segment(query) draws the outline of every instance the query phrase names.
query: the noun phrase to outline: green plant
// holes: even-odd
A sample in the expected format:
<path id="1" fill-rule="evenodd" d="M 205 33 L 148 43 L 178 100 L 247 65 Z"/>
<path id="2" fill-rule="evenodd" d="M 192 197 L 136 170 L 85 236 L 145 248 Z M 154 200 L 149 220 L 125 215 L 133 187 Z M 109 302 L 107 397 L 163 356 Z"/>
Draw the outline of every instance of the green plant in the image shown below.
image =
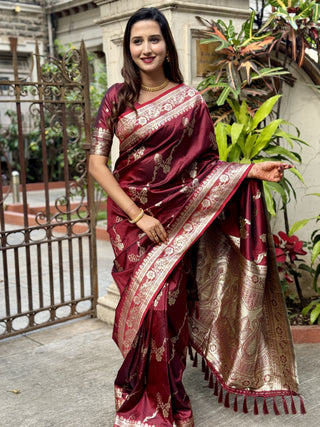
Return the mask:
<path id="1" fill-rule="evenodd" d="M 17 113 L 10 109 L 5 112 L 5 114 L 10 120 L 8 125 L 5 129 L 0 123 L 0 144 L 1 150 L 6 157 L 10 164 L 10 169 L 12 169 L 20 171 L 19 150 L 18 128 L 17 117 Z"/>
<path id="2" fill-rule="evenodd" d="M 313 278 L 313 288 L 316 293 L 320 295 L 320 286 L 318 286 L 320 275 L 320 228 L 316 228 L 311 234 L 309 246 L 308 248 L 311 250 L 311 265 L 304 264 L 303 268 L 310 273 Z M 310 323 L 312 324 L 316 323 L 320 324 L 320 298 L 314 300 L 303 309 L 302 314 L 305 315 L 310 312 Z M 293 224 L 288 234 L 291 235 L 297 231 L 302 228 L 311 221 L 315 221 L 316 224 L 318 224 L 320 220 L 320 215 L 314 217 L 298 221 Z M 320 193 L 314 193 L 310 194 L 315 196 L 320 197 Z"/>
<path id="3" fill-rule="evenodd" d="M 289 284 L 294 282 L 300 301 L 300 305 L 303 306 L 304 302 L 304 297 L 300 286 L 299 279 L 301 276 L 300 270 L 302 270 L 301 265 L 297 266 L 296 262 L 301 260 L 297 257 L 300 255 L 306 255 L 307 253 L 303 248 L 304 242 L 298 239 L 298 237 L 294 235 L 289 236 L 282 231 L 279 231 L 278 235 L 273 235 L 276 257 L 281 284 L 284 295 L 287 296 L 287 292 L 289 288 Z M 294 299 L 295 297 L 289 294 L 289 298 Z"/>
<path id="4" fill-rule="evenodd" d="M 284 138 L 289 143 L 291 148 L 293 148 L 293 142 L 306 144 L 303 140 L 299 138 L 299 133 L 296 128 L 297 135 L 290 134 L 281 129 L 281 125 L 292 125 L 285 120 L 279 119 L 271 121 L 263 127 L 264 122 L 270 114 L 273 108 L 280 97 L 281 96 L 277 95 L 270 98 L 263 103 L 255 113 L 248 108 L 246 101 L 242 101 L 240 105 L 236 100 L 227 99 L 236 120 L 231 124 L 220 122 L 215 127 L 220 159 L 224 161 L 245 163 L 258 162 L 269 160 L 275 160 L 300 163 L 301 159 L 300 155 L 281 146 L 278 143 L 279 138 Z M 280 183 L 263 182 L 265 193 L 267 208 L 271 215 L 275 216 L 275 203 L 270 191 L 275 191 L 281 195 L 283 204 L 287 203 L 291 187 L 289 182 L 286 178 Z M 290 172 L 294 174 L 303 182 L 302 176 L 296 168 L 290 168 Z"/>
<path id="5" fill-rule="evenodd" d="M 237 100 L 242 99 L 246 99 L 253 107 L 257 107 L 262 99 L 264 99 L 275 91 L 267 81 L 273 76 L 281 76 L 289 73 L 281 67 L 268 67 L 265 59 L 267 53 L 271 52 L 276 39 L 270 32 L 254 31 L 255 12 L 251 12 L 250 19 L 243 24 L 240 32 L 236 33 L 232 21 L 227 25 L 221 20 L 209 22 L 197 17 L 208 28 L 204 33 L 207 37 L 201 40 L 201 44 L 217 43 L 216 51 L 217 57 L 212 64 L 216 67 L 215 73 L 210 74 L 199 84 L 198 89 L 203 93 L 210 91 L 215 93 L 217 97 L 216 102 L 217 106 L 224 106 L 226 99 L 230 96 Z"/>
<path id="6" fill-rule="evenodd" d="M 320 8 L 320 2 L 315 0 L 311 1 L 295 0 L 269 0 L 269 4 L 273 6 L 273 12 L 270 16 L 266 24 L 266 28 L 268 28 L 277 39 L 278 46 L 283 40 L 291 51 L 292 58 L 301 67 L 305 58 L 307 48 L 317 50 L 319 55 L 320 49 L 319 30 Z"/>

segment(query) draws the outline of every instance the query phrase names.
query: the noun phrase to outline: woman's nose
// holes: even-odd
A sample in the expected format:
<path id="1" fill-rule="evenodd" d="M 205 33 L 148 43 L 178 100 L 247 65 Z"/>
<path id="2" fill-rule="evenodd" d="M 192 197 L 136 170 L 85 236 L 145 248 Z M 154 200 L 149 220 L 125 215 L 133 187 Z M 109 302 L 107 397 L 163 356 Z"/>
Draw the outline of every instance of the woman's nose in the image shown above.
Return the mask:
<path id="1" fill-rule="evenodd" d="M 149 42 L 145 42 L 143 45 L 143 53 L 146 54 L 150 53 L 151 51 L 151 46 Z"/>

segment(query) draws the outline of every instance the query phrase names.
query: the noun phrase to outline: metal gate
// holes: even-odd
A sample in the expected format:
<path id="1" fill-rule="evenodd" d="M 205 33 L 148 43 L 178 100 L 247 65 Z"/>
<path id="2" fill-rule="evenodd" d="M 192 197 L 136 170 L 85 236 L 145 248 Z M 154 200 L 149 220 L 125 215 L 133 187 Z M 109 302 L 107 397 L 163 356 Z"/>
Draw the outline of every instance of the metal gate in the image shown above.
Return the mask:
<path id="1" fill-rule="evenodd" d="M 20 178 L 20 187 L 11 181 L 6 188 L 4 180 L 11 174 L 10 155 L 4 141 L 0 148 L 0 339 L 83 316 L 95 316 L 97 296 L 97 268 L 93 187 L 93 182 L 87 174 L 87 165 L 90 134 L 90 117 L 88 63 L 86 50 L 83 42 L 80 49 L 67 52 L 62 60 L 40 57 L 38 44 L 33 59 L 33 71 L 28 78 L 20 78 L 17 49 L 17 38 L 10 39 L 12 56 L 13 80 L 0 80 L 0 107 L 2 114 L 8 104 L 14 105 L 18 145 L 18 163 Z M 31 207 L 32 196 L 27 179 L 30 172 L 28 165 L 28 135 L 36 130 L 38 138 L 41 161 L 43 189 L 40 195 L 41 207 Z M 59 156 L 61 168 L 63 187 L 53 193 L 50 177 L 49 151 L 52 144 L 58 144 L 60 148 Z M 7 218 L 14 188 L 21 195 L 20 214 L 22 225 L 13 224 Z M 69 162 L 71 144 L 75 153 L 72 171 Z M 3 124 L 0 130 L 3 135 L 8 131 Z M 57 196 L 57 191 L 62 193 L 52 203 L 52 195 Z M 39 171 L 34 168 L 31 175 Z"/>

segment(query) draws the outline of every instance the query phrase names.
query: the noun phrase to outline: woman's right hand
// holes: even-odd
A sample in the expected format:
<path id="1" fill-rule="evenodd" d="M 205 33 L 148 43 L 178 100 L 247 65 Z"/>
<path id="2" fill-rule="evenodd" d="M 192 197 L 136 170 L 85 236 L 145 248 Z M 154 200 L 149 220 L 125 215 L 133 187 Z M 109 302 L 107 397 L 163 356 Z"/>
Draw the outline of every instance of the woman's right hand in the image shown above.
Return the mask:
<path id="1" fill-rule="evenodd" d="M 162 243 L 168 243 L 168 237 L 166 232 L 160 221 L 153 217 L 145 213 L 142 217 L 136 224 L 141 230 L 145 232 L 151 241 L 155 243 L 160 245 Z"/>

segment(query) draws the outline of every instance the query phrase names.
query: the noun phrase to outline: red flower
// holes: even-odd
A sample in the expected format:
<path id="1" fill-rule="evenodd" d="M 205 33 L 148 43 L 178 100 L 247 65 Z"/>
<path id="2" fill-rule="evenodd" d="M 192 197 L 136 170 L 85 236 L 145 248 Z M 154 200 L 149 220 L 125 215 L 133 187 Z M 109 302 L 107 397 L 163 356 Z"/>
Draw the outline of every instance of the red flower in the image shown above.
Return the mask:
<path id="1" fill-rule="evenodd" d="M 277 262 L 284 263 L 286 260 L 286 256 L 284 250 L 281 248 L 277 248 L 276 246 L 275 250 L 276 258 Z"/>
<path id="2" fill-rule="evenodd" d="M 283 241 L 284 243 L 283 250 L 289 257 L 291 262 L 293 262 L 296 258 L 297 260 L 297 255 L 305 255 L 308 253 L 302 249 L 303 247 L 303 241 L 300 241 L 297 236 L 294 235 L 290 237 L 285 233 L 281 231 L 278 234 Z"/>
<path id="3" fill-rule="evenodd" d="M 297 259 L 297 255 L 305 255 L 307 252 L 303 250 L 303 241 L 300 241 L 297 236 L 292 236 L 290 237 L 285 233 L 281 231 L 278 233 L 279 237 L 277 235 L 273 235 L 274 242 L 275 246 L 275 250 L 277 262 L 281 263 L 285 263 L 288 255 L 291 264 Z"/>
<path id="4" fill-rule="evenodd" d="M 294 280 L 292 279 L 291 275 L 287 272 L 286 271 L 284 278 L 285 276 L 285 280 L 289 283 L 293 283 Z"/>

